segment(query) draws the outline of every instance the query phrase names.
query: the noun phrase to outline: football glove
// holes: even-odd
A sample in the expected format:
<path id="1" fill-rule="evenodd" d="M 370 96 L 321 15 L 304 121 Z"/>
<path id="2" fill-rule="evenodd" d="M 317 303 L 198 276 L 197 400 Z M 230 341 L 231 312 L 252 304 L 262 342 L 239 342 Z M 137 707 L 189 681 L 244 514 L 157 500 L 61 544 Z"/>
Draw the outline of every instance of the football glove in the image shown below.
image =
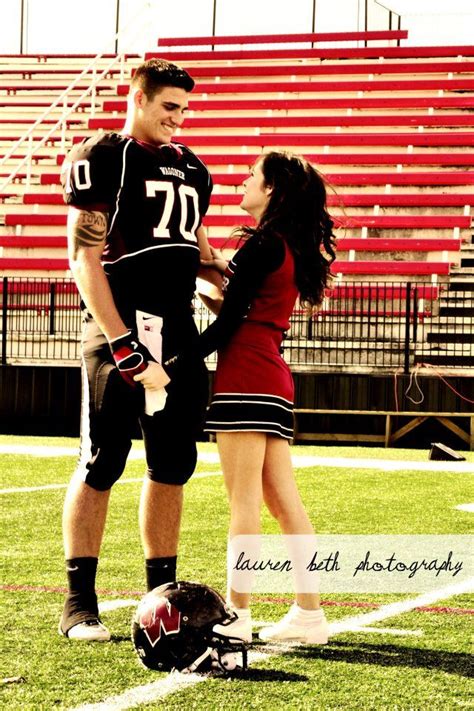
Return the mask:
<path id="1" fill-rule="evenodd" d="M 138 339 L 137 335 L 131 329 L 124 334 L 110 341 L 109 343 L 115 363 L 120 374 L 125 381 L 131 386 L 135 387 L 137 384 L 133 378 L 144 371 L 148 366 L 148 361 L 154 361 L 154 359 L 148 350 Z"/>

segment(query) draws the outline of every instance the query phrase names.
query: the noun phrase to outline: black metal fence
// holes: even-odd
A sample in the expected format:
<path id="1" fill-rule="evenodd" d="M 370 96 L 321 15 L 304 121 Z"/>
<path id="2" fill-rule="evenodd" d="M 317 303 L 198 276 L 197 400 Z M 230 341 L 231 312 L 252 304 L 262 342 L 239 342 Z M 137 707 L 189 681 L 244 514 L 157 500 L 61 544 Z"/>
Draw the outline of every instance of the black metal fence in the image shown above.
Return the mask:
<path id="1" fill-rule="evenodd" d="M 316 314 L 310 314 L 302 309 L 295 309 L 290 329 L 284 341 L 284 357 L 294 370 L 330 370 L 351 371 L 376 370 L 409 372 L 412 367 L 420 363 L 448 367 L 471 367 L 474 362 L 474 291 L 466 289 L 454 291 L 447 285 L 434 285 L 424 282 L 370 282 L 337 282 Z M 81 319 L 79 296 L 73 280 L 63 279 L 4 277 L 0 283 L 2 320 L 0 361 L 2 365 L 24 363 L 79 363 Z M 199 330 L 203 330 L 215 317 L 196 299 L 195 316 Z M 214 355 L 208 360 L 211 365 L 216 361 Z"/>

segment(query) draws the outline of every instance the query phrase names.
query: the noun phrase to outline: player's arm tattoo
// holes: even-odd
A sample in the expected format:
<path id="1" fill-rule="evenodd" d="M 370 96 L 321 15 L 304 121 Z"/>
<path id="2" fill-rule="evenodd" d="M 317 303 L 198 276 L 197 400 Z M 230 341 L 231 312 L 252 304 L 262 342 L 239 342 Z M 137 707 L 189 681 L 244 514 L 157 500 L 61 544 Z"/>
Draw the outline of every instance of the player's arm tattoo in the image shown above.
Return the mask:
<path id="1" fill-rule="evenodd" d="M 71 244 L 73 255 L 76 256 L 79 248 L 89 248 L 100 247 L 105 241 L 107 233 L 107 213 L 99 211 L 77 210 L 73 210 L 69 216 L 69 239 Z"/>

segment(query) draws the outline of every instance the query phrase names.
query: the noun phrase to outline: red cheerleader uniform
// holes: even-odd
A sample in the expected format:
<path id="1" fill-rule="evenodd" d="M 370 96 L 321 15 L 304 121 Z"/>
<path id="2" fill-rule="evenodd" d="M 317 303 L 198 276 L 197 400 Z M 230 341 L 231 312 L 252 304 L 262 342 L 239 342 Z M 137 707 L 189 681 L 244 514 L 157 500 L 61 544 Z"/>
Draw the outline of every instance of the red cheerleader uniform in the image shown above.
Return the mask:
<path id="1" fill-rule="evenodd" d="M 206 432 L 237 431 L 254 431 L 263 432 L 289 439 L 293 438 L 293 409 L 294 387 L 290 369 L 281 356 L 281 343 L 287 330 L 298 293 L 294 277 L 294 262 L 293 255 L 283 239 L 275 236 L 252 235 L 230 262 L 226 272 L 224 301 L 217 319 L 200 337 L 201 354 L 206 355 L 218 348 L 218 359 L 212 400 L 205 427 Z"/>

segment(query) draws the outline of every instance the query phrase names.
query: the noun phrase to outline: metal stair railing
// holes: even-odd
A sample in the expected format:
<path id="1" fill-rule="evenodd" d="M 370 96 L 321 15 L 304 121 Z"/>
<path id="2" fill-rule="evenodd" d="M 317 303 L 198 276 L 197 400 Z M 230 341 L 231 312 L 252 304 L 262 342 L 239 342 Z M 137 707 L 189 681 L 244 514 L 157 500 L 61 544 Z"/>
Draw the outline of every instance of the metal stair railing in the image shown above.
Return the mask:
<path id="1" fill-rule="evenodd" d="M 26 143 L 28 147 L 26 154 L 4 181 L 0 185 L 0 194 L 14 180 L 23 166 L 27 164 L 26 185 L 29 189 L 31 182 L 31 175 L 32 159 L 39 149 L 46 144 L 50 137 L 61 127 L 61 137 L 60 148 L 64 152 L 66 144 L 66 137 L 67 119 L 88 95 L 92 95 L 91 110 L 91 117 L 94 117 L 95 111 L 96 87 L 115 65 L 120 62 L 120 82 L 124 79 L 125 60 L 127 52 L 123 51 L 116 55 L 98 75 L 97 72 L 97 65 L 107 52 L 112 42 L 123 38 L 133 25 L 144 15 L 143 20 L 131 39 L 135 39 L 138 34 L 142 30 L 151 8 L 151 0 L 145 0 L 142 6 L 125 27 L 116 33 L 108 43 L 103 51 L 95 56 L 91 63 L 86 67 L 18 140 L 0 161 L 0 167 L 16 155 L 18 150 Z M 63 108 L 60 118 L 43 136 L 34 146 L 34 133 L 61 103 Z M 92 73 L 92 81 L 88 87 L 72 105 L 68 107 L 68 100 L 72 91 L 89 73 Z"/>

